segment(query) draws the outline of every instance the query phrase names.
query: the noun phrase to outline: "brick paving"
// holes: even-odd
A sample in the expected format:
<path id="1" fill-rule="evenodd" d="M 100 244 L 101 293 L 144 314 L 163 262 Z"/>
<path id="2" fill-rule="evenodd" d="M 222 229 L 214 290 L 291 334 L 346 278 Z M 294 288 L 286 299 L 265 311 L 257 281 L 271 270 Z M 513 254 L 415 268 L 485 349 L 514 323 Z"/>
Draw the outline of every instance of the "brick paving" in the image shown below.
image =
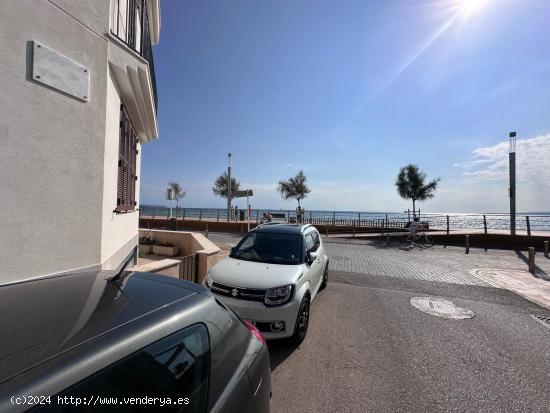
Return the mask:
<path id="1" fill-rule="evenodd" d="M 471 249 L 469 254 L 465 254 L 464 248 L 435 246 L 428 248 L 422 246 L 408 247 L 402 247 L 396 242 L 391 243 L 389 247 L 383 242 L 328 239 L 325 243 L 325 247 L 330 258 L 330 269 L 338 271 L 360 273 L 401 278 L 482 286 L 490 286 L 485 282 L 471 273 L 476 269 L 500 269 L 526 271 L 527 267 L 526 253 L 518 253 L 513 251 L 495 250 L 488 251 Z M 550 261 L 538 252 L 536 261 L 538 268 L 539 277 L 547 278 L 550 273 Z"/>

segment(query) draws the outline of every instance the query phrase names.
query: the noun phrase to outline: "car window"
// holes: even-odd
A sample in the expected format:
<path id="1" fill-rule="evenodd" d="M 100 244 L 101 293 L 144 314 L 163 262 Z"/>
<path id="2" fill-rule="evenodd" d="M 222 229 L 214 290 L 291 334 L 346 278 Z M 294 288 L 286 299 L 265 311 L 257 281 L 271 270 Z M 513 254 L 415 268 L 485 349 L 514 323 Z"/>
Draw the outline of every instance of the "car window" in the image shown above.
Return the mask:
<path id="1" fill-rule="evenodd" d="M 89 409 L 99 411 L 105 408 L 105 403 L 116 404 L 116 411 L 124 412 L 151 411 L 193 413 L 205 411 L 208 393 L 209 355 L 209 343 L 207 331 L 204 325 L 198 324 L 173 334 L 143 349 L 99 372 L 52 398 L 56 402 L 48 406 L 44 405 L 33 411 L 46 412 L 75 412 Z M 76 406 L 72 404 L 58 404 L 59 397 L 68 399 L 91 400 L 96 406 Z M 153 405 L 152 398 L 158 398 Z M 128 402 L 133 398 L 136 399 L 132 403 Z"/>
<path id="2" fill-rule="evenodd" d="M 315 246 L 315 241 L 312 232 L 306 234 L 305 239 L 306 248 L 307 252 L 313 251 L 316 249 Z"/>
<path id="3" fill-rule="evenodd" d="M 248 250 L 253 247 L 256 237 L 256 233 L 250 233 L 249 236 L 246 237 L 239 246 L 239 249 L 242 251 Z"/>
<path id="4" fill-rule="evenodd" d="M 320 236 L 318 232 L 314 230 L 313 232 L 312 232 L 315 244 L 315 249 L 318 249 L 320 245 Z"/>
<path id="5" fill-rule="evenodd" d="M 253 232 L 247 235 L 232 251 L 230 257 L 243 260 L 280 264 L 299 264 L 301 261 L 302 247 L 301 236 L 293 234 Z"/>

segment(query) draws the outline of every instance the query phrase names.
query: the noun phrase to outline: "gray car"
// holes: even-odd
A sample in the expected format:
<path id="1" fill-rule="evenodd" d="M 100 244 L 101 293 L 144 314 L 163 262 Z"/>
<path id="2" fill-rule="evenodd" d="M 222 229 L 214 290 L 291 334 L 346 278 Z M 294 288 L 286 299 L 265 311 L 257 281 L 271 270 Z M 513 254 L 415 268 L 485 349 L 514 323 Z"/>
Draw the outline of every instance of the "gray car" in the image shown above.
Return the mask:
<path id="1" fill-rule="evenodd" d="M 248 323 L 242 321 L 229 309 L 201 286 L 160 275 L 143 273 L 124 273 L 112 279 L 101 273 L 86 273 L 0 286 L 0 412 L 31 410 L 40 412 L 99 411 L 115 411 L 210 412 L 268 412 L 270 403 L 271 383 L 268 351 L 261 333 Z"/>

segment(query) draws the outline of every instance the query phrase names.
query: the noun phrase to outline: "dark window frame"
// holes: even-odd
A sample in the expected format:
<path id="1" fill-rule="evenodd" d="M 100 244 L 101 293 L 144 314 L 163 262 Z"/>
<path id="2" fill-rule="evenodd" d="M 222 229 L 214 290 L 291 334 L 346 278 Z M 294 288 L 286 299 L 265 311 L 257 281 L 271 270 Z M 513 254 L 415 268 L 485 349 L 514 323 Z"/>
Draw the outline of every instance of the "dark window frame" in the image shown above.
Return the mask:
<path id="1" fill-rule="evenodd" d="M 137 133 L 123 104 L 120 105 L 119 140 L 118 172 L 117 191 L 117 204 L 115 212 L 120 213 L 125 213 L 135 211 L 137 203 L 136 200 L 137 163 L 138 149 L 137 150 L 138 140 Z"/>

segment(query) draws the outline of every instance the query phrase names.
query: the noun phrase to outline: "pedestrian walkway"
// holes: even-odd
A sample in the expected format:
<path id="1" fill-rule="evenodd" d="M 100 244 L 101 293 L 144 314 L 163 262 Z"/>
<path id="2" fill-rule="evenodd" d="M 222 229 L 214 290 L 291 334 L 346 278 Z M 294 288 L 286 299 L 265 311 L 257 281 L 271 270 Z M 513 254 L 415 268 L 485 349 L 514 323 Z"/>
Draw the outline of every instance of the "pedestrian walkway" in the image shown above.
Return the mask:
<path id="1" fill-rule="evenodd" d="M 523 271 L 527 270 L 526 254 L 522 252 L 499 250 L 483 250 L 471 249 L 469 254 L 464 254 L 464 248 L 436 246 L 429 248 L 418 246 L 409 249 L 394 245 L 387 246 L 384 242 L 377 242 L 362 240 L 342 240 L 330 239 L 325 242 L 327 252 L 331 260 L 330 265 L 331 269 L 338 271 L 361 273 L 409 279 L 413 279 L 471 285 L 489 286 L 488 281 L 475 275 L 475 269 L 508 270 Z M 540 278 L 548 277 L 550 273 L 550 261 L 541 254 L 537 254 L 537 268 Z"/>

